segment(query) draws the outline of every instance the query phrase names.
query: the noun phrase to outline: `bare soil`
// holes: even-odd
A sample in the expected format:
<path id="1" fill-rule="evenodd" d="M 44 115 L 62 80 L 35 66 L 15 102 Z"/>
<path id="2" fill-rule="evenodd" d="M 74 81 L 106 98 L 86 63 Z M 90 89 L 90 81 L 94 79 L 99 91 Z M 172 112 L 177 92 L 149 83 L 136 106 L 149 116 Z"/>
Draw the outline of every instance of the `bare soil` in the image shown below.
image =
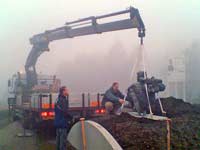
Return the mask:
<path id="1" fill-rule="evenodd" d="M 0 111 L 7 110 L 8 110 L 8 107 L 3 105 L 0 105 Z"/>
<path id="2" fill-rule="evenodd" d="M 0 150 L 37 150 L 37 146 L 34 139 L 34 135 L 33 137 L 27 137 L 25 138 L 21 137 L 17 137 L 16 135 L 21 132 L 23 132 L 23 130 L 20 123 L 18 122 L 14 122 L 5 127 L 1 129 L 0 130 Z"/>
<path id="3" fill-rule="evenodd" d="M 123 149 L 128 150 L 163 150 L 167 149 L 167 141 L 166 134 L 167 136 L 166 125 L 166 121 L 154 121 L 146 119 L 138 119 L 131 116 L 127 114 L 123 114 L 119 116 L 102 117 L 104 118 L 95 119 L 93 120 L 104 126 L 114 137 L 122 147 Z M 163 104 L 164 108 L 167 112 L 167 116 L 172 119 L 171 128 L 171 150 L 200 150 L 200 106 L 192 105 L 181 100 L 171 97 L 169 98 L 162 99 Z"/>

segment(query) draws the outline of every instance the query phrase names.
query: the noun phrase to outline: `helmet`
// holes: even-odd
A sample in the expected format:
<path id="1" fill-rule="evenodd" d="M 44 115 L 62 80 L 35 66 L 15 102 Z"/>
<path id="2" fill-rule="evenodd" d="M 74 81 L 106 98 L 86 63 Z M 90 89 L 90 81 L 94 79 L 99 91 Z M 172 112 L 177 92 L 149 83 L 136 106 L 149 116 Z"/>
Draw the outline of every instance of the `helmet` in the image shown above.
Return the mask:
<path id="1" fill-rule="evenodd" d="M 137 72 L 137 81 L 140 82 L 144 82 L 145 78 L 145 76 L 146 72 L 142 71 L 138 71 L 140 72 Z"/>

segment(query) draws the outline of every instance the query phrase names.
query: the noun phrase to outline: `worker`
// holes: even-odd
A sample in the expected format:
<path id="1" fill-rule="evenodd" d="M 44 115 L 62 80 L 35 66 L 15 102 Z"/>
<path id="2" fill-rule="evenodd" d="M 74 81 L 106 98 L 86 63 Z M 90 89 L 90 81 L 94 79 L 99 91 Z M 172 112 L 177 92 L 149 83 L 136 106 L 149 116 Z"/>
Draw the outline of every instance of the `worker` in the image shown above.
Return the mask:
<path id="1" fill-rule="evenodd" d="M 132 104 L 134 110 L 138 112 L 139 115 L 141 115 L 145 116 L 148 110 L 148 104 L 146 92 L 145 87 L 145 73 L 143 71 L 139 71 L 137 74 L 137 82 L 131 85 L 128 89 L 128 99 Z"/>
<path id="2" fill-rule="evenodd" d="M 124 95 L 120 92 L 119 88 L 119 84 L 118 82 L 114 82 L 111 87 L 111 88 L 106 91 L 102 101 L 102 106 L 104 106 L 106 110 L 106 112 L 107 114 L 116 113 L 116 112 L 121 106 L 125 101 L 124 100 Z"/>
<path id="3" fill-rule="evenodd" d="M 68 113 L 68 97 L 69 93 L 67 87 L 64 86 L 60 88 L 58 97 L 55 104 L 55 118 L 54 123 L 56 130 L 56 150 L 66 150 L 66 149 L 67 131 L 69 127 L 68 123 L 71 119 L 71 117 Z"/>
<path id="4" fill-rule="evenodd" d="M 147 76 L 145 71 L 139 71 L 137 74 L 137 82 L 131 85 L 128 89 L 128 97 L 127 99 L 132 103 L 133 109 L 137 111 L 139 115 L 141 115 L 145 116 L 147 112 L 150 112 L 150 107 L 153 106 L 153 108 L 156 113 L 157 114 L 161 114 L 161 110 L 160 105 L 156 99 L 156 93 L 161 92 L 165 90 L 165 85 L 163 84 L 161 79 L 158 79 L 154 77 L 148 78 L 144 76 Z M 147 93 L 148 91 L 148 95 Z"/>

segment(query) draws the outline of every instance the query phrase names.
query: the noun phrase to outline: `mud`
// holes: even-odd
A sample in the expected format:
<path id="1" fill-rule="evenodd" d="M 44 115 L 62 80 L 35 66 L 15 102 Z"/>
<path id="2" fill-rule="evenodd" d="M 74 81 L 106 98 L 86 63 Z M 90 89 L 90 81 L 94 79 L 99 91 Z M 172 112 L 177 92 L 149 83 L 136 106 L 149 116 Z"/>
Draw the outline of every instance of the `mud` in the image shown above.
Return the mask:
<path id="1" fill-rule="evenodd" d="M 0 111 L 8 110 L 8 107 L 6 106 L 0 105 Z"/>
<path id="2" fill-rule="evenodd" d="M 110 116 L 94 119 L 93 120 L 99 123 L 105 127 L 114 137 L 125 150 L 163 150 L 167 149 L 167 138 L 166 121 L 154 121 L 146 119 L 138 119 L 131 116 L 127 114 L 123 114 L 119 116 Z M 170 97 L 171 98 L 162 99 L 163 104 L 164 108 L 167 112 L 167 116 L 172 119 L 171 126 L 171 150 L 200 150 L 200 106 L 192 105 L 181 100 Z"/>
<path id="3" fill-rule="evenodd" d="M 163 103 L 163 107 L 167 113 L 167 116 L 172 118 L 177 117 L 181 117 L 181 116 L 183 117 L 188 115 L 192 115 L 199 116 L 200 114 L 200 105 L 193 105 L 189 103 L 185 102 L 181 99 L 176 99 L 172 97 L 168 97 L 170 98 L 165 98 L 161 99 L 162 103 Z"/>
<path id="4" fill-rule="evenodd" d="M 36 150 L 37 148 L 37 146 L 35 142 L 35 136 L 29 137 L 17 137 L 18 132 L 19 133 L 23 133 L 23 130 L 20 123 L 18 122 L 15 122 L 11 123 L 7 126 L 1 129 L 0 130 L 0 150 L 26 150 L 24 149 L 31 150 Z"/>

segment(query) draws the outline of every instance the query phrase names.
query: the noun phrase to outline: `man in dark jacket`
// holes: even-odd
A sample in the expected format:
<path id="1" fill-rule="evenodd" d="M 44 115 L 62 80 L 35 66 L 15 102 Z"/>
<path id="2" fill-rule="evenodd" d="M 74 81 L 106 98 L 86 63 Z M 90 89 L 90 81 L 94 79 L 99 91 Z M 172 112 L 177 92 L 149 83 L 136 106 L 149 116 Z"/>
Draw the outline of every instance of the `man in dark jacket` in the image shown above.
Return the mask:
<path id="1" fill-rule="evenodd" d="M 66 150 L 67 130 L 68 128 L 68 121 L 71 119 L 69 114 L 68 113 L 68 104 L 69 106 L 68 99 L 68 94 L 69 96 L 68 89 L 64 86 L 60 88 L 59 95 L 57 100 L 55 104 L 55 117 L 54 124 L 56 128 L 56 150 Z"/>
<path id="2" fill-rule="evenodd" d="M 114 82 L 112 85 L 112 87 L 106 91 L 102 101 L 102 106 L 104 106 L 106 110 L 106 114 L 107 113 L 109 114 L 114 112 L 115 114 L 116 112 L 121 106 L 125 101 L 124 99 L 124 95 L 120 92 L 119 88 L 119 84 L 118 82 Z"/>

